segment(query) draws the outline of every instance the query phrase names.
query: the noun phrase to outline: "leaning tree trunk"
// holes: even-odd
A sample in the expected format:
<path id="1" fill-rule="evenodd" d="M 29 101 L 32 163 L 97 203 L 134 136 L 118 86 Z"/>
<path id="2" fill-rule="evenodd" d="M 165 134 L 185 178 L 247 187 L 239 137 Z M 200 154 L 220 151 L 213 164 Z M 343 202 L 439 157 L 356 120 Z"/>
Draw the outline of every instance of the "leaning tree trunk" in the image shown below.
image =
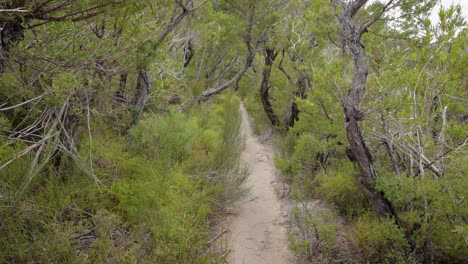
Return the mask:
<path id="1" fill-rule="evenodd" d="M 359 183 L 363 186 L 365 193 L 377 215 L 381 217 L 385 217 L 392 216 L 400 227 L 401 223 L 391 203 L 384 197 L 382 193 L 376 190 L 373 185 L 376 177 L 376 173 L 373 167 L 373 157 L 363 138 L 359 123 L 358 123 L 362 117 L 362 112 L 358 109 L 361 102 L 360 94 L 364 89 L 368 73 L 368 65 L 363 51 L 360 45 L 360 41 L 349 41 L 348 46 L 353 54 L 355 70 L 351 86 L 348 92 L 348 96 L 343 103 L 343 107 L 345 116 L 345 127 L 347 136 L 351 150 L 359 166 L 360 171 L 360 175 L 358 179 Z"/>
<path id="2" fill-rule="evenodd" d="M 341 33 L 345 41 L 346 46 L 349 50 L 353 58 L 354 72 L 351 87 L 349 88 L 347 97 L 343 100 L 342 104 L 345 116 L 345 120 L 344 124 L 351 151 L 355 158 L 360 170 L 358 181 L 363 187 L 365 194 L 377 215 L 380 217 L 393 217 L 397 225 L 401 227 L 401 222 L 389 200 L 384 197 L 383 193 L 374 188 L 376 173 L 373 167 L 373 158 L 367 145 L 363 138 L 359 123 L 363 116 L 363 112 L 359 109 L 361 102 L 361 94 L 364 90 L 368 75 L 369 69 L 361 39 L 364 29 L 354 20 L 354 16 L 357 12 L 351 4 L 347 5 L 340 1 L 334 1 L 334 3 L 340 2 L 342 8 L 338 17 L 341 27 Z"/>
<path id="3" fill-rule="evenodd" d="M 274 49 L 265 48 L 265 66 L 262 75 L 262 80 L 260 90 L 260 94 L 264 110 L 270 121 L 273 126 L 279 126 L 279 120 L 272 107 L 269 94 L 270 88 L 270 81 L 271 69 L 274 61 L 277 55 Z"/>

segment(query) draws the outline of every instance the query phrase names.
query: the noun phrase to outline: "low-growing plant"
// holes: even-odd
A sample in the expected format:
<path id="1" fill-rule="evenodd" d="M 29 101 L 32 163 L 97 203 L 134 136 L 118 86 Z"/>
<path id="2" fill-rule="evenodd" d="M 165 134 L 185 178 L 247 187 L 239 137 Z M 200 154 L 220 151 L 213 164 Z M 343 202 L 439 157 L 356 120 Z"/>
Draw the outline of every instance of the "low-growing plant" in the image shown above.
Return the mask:
<path id="1" fill-rule="evenodd" d="M 209 263 L 218 258 L 221 253 L 208 250 L 210 219 L 224 203 L 237 199 L 242 193 L 241 186 L 247 174 L 239 158 L 243 147 L 240 132 L 241 116 L 239 112 L 239 100 L 230 96 L 220 98 L 203 108 L 187 113 L 170 113 L 166 115 L 148 115 L 128 134 L 118 134 L 103 120 L 93 116 L 90 125 L 91 130 L 78 133 L 80 164 L 71 157 L 53 150 L 53 162 L 44 162 L 21 196 L 14 196 L 28 180 L 28 169 L 35 156 L 28 154 L 16 159 L 0 173 L 0 263 Z M 0 151 L 2 164 L 26 147 L 21 144 L 15 145 L 2 144 Z M 93 172 L 99 183 L 83 171 L 82 165 Z"/>
<path id="2" fill-rule="evenodd" d="M 377 219 L 373 214 L 369 213 L 370 214 L 364 214 L 359 217 L 356 223 L 355 236 L 362 251 L 361 253 L 364 257 L 366 262 L 371 263 L 408 263 L 405 261 L 409 260 L 406 255 L 409 248 L 409 246 L 405 237 L 404 231 L 395 224 L 394 220 L 389 218 L 384 220 Z"/>
<path id="3" fill-rule="evenodd" d="M 353 165 L 349 162 L 341 162 L 342 167 L 326 171 L 322 171 L 316 176 L 316 180 L 314 184 L 315 187 L 313 191 L 315 197 L 320 198 L 335 206 L 344 215 L 351 217 L 357 215 L 365 210 L 367 203 L 365 198 L 357 183 Z"/>
<path id="4" fill-rule="evenodd" d="M 336 237 L 337 225 L 331 211 L 325 209 L 318 206 L 314 203 L 307 204 L 303 202 L 299 202 L 292 210 L 292 222 L 296 236 L 290 237 L 292 249 L 305 256 L 310 261 L 317 257 L 324 259 L 326 259 L 329 254 L 331 254 L 334 247 Z"/>

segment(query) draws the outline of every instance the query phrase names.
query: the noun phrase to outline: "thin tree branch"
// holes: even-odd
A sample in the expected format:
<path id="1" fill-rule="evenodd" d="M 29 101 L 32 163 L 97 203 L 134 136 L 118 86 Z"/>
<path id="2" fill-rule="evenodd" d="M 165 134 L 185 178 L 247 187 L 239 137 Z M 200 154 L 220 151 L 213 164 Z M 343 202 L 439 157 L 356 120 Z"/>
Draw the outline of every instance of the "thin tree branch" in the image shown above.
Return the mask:
<path id="1" fill-rule="evenodd" d="M 391 5 L 394 1 L 395 0 L 391 0 L 385 4 L 380 13 L 376 16 L 367 21 L 362 25 L 360 30 L 361 34 L 368 31 L 367 30 L 367 29 L 381 18 L 384 13 L 390 9 L 391 9 Z"/>
<path id="2" fill-rule="evenodd" d="M 36 100 L 38 100 L 47 95 L 48 94 L 44 94 L 42 95 L 41 95 L 37 97 L 33 98 L 21 103 L 13 106 L 2 108 L 0 108 L 0 112 L 3 111 L 5 111 L 13 109 L 27 104 Z"/>
<path id="3" fill-rule="evenodd" d="M 29 11 L 24 8 L 16 8 L 14 9 L 0 9 L 0 12 L 13 13 L 28 13 Z"/>

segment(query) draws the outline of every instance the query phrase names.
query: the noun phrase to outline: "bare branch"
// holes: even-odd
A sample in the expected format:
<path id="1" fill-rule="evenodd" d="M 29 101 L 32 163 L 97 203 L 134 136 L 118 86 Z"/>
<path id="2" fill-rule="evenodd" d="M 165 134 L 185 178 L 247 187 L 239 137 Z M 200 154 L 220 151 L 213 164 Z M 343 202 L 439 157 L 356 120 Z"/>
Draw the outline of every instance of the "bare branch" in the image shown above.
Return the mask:
<path id="1" fill-rule="evenodd" d="M 256 49 L 248 48 L 248 54 L 243 68 L 232 78 L 218 87 L 208 90 L 207 90 L 200 95 L 194 99 L 193 98 L 186 101 L 179 106 L 176 111 L 180 112 L 187 108 L 192 102 L 200 103 L 207 100 L 213 96 L 218 94 L 228 88 L 239 80 L 246 72 L 250 67 L 255 57 L 256 51 L 258 46 L 258 42 L 255 48 Z"/>
<path id="2" fill-rule="evenodd" d="M 0 108 L 0 112 L 3 111 L 5 111 L 13 109 L 27 104 L 36 100 L 38 100 L 45 96 L 46 95 L 48 94 L 44 94 L 42 95 L 41 95 L 37 97 L 33 98 L 21 103 L 13 106 L 2 108 Z"/>
<path id="3" fill-rule="evenodd" d="M 198 97 L 197 96 L 196 101 L 197 103 L 202 102 L 207 100 L 212 96 L 220 93 L 227 88 L 233 84 L 239 79 L 243 76 L 250 66 L 255 56 L 255 51 L 250 51 L 247 57 L 244 67 L 231 79 L 225 83 L 216 88 L 211 89 L 204 92 Z"/>
<path id="4" fill-rule="evenodd" d="M 244 15 L 246 12 L 238 3 L 237 4 L 235 0 L 226 0 L 226 2 L 227 2 L 232 6 L 243 13 Z"/>
<path id="5" fill-rule="evenodd" d="M 0 12 L 13 13 L 28 13 L 29 11 L 24 8 L 17 8 L 15 9 L 0 9 Z"/>
<path id="6" fill-rule="evenodd" d="M 277 66 L 280 71 L 284 74 L 289 81 L 290 83 L 295 84 L 295 83 L 292 78 L 286 71 L 282 65 L 283 60 L 285 55 L 284 56 L 285 52 L 283 48 L 282 55 L 283 55 L 278 65 Z"/>
<path id="7" fill-rule="evenodd" d="M 384 6 L 379 14 L 367 21 L 362 25 L 360 30 L 361 34 L 368 31 L 367 30 L 367 29 L 381 18 L 384 13 L 390 9 L 391 9 L 392 6 L 391 5 L 394 1 L 395 0 L 390 0 Z M 395 6 L 394 4 L 393 8 Z"/>
<path id="8" fill-rule="evenodd" d="M 440 177 L 443 176 L 443 173 L 441 169 L 434 165 L 434 162 L 432 162 L 423 154 L 419 152 L 416 148 L 409 144 L 407 144 L 407 148 L 414 154 L 420 157 L 420 158 L 424 164 L 424 168 L 428 167 L 428 168 L 438 176 Z"/>
<path id="9" fill-rule="evenodd" d="M 159 46 L 162 43 L 169 33 L 171 33 L 175 28 L 182 20 L 184 17 L 195 11 L 205 5 L 208 1 L 205 1 L 196 7 L 192 9 L 189 9 L 179 1 L 175 1 L 181 6 L 182 6 L 183 11 L 172 21 L 172 23 L 167 26 L 163 32 L 161 32 L 156 42 L 152 45 L 152 50 L 156 50 Z M 151 55 L 151 54 L 152 53 L 148 54 Z"/>
<path id="10" fill-rule="evenodd" d="M 46 141 L 58 134 L 59 133 L 55 133 L 45 137 L 39 141 L 37 143 L 33 144 L 20 152 L 14 157 L 5 163 L 1 166 L 0 165 L 0 170 L 1 170 L 6 167 L 14 161 L 20 158 L 28 153 L 32 150 L 43 145 Z"/>

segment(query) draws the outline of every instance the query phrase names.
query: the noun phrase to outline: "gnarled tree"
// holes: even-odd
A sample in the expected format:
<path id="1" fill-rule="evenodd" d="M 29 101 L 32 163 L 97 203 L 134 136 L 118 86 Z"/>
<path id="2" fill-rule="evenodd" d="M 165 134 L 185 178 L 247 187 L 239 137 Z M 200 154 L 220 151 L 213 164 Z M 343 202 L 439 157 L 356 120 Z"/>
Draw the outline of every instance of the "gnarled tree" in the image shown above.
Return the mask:
<path id="1" fill-rule="evenodd" d="M 353 155 L 360 169 L 360 174 L 358 180 L 362 186 L 366 195 L 374 210 L 379 217 L 393 217 L 397 225 L 401 226 L 401 222 L 390 201 L 385 198 L 383 193 L 374 188 L 376 173 L 373 166 L 374 161 L 371 153 L 364 139 L 359 122 L 363 117 L 364 113 L 360 107 L 362 98 L 360 97 L 365 88 L 369 70 L 366 54 L 362 42 L 362 36 L 372 24 L 376 22 L 385 11 L 392 6 L 393 0 L 388 1 L 381 13 L 366 22 L 362 24 L 358 22 L 356 15 L 368 1 L 366 0 L 347 1 L 337 0 L 331 0 L 333 5 L 338 11 L 338 19 L 340 26 L 340 34 L 346 48 L 351 54 L 353 59 L 354 71 L 352 82 L 348 90 L 348 95 L 344 98 L 342 102 L 345 118 L 344 124 L 350 148 Z"/>

